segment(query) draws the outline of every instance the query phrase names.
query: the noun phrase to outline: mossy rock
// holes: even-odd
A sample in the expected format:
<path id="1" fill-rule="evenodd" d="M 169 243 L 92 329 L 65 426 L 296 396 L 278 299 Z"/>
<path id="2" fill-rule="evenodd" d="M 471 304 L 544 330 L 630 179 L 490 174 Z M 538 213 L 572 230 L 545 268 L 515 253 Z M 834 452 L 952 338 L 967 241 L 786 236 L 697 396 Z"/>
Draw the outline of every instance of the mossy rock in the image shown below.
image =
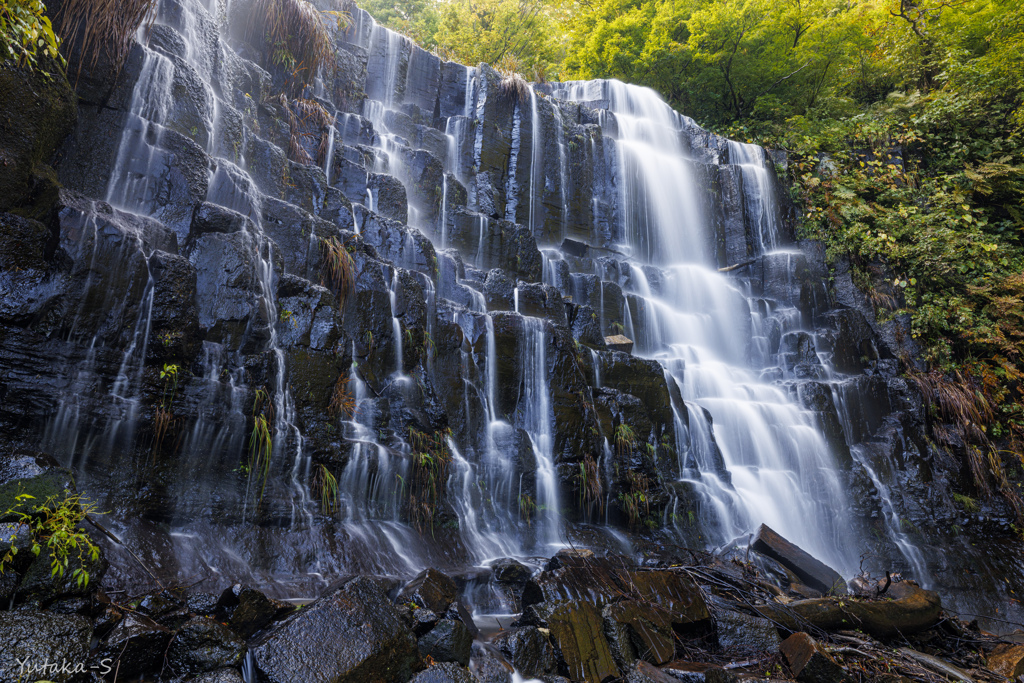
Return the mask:
<path id="1" fill-rule="evenodd" d="M 40 69 L 34 72 L 6 65 L 0 68 L 0 212 L 24 206 L 33 194 L 54 198 L 55 177 L 52 170 L 47 166 L 59 144 L 73 129 L 77 116 L 76 98 L 64 75 L 54 66 L 47 67 L 48 77 Z M 45 205 L 30 207 L 31 217 L 39 217 L 50 209 Z"/>

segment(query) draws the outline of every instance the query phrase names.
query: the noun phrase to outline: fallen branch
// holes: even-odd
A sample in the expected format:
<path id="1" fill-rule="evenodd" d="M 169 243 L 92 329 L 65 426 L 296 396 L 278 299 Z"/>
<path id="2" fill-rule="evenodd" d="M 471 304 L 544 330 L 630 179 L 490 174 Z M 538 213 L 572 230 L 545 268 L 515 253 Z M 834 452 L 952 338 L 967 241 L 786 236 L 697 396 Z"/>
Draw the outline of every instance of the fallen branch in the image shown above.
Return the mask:
<path id="1" fill-rule="evenodd" d="M 722 273 L 729 272 L 746 266 L 751 265 L 757 261 L 757 259 L 750 259 L 727 267 L 719 268 L 718 271 Z"/>
<path id="2" fill-rule="evenodd" d="M 902 647 L 898 651 L 905 656 L 917 662 L 933 672 L 960 680 L 964 683 L 975 683 L 975 680 L 963 671 L 932 656 L 917 651 L 910 648 Z"/>

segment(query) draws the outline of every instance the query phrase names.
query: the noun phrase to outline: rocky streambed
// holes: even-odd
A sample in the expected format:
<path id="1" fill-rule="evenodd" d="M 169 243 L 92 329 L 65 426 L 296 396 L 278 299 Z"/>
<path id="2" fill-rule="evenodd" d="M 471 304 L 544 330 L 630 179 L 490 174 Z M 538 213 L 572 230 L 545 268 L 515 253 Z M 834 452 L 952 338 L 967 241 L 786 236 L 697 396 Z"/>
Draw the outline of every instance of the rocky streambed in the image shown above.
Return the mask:
<path id="1" fill-rule="evenodd" d="M 92 580 L 85 586 L 71 579 L 75 560 L 63 577 L 52 575 L 46 552 L 36 558 L 24 546 L 22 558 L 4 573 L 0 596 L 8 609 L 0 610 L 0 681 L 140 681 L 280 683 L 521 683 L 525 681 L 609 683 L 723 682 L 789 680 L 811 683 L 930 681 L 998 682 L 1024 675 L 1024 634 L 1000 638 L 943 611 L 940 596 L 900 577 L 859 577 L 848 585 L 836 572 L 764 527 L 750 550 L 717 555 L 680 548 L 641 559 L 568 548 L 549 558 L 499 559 L 471 571 L 449 574 L 430 568 L 410 580 L 366 575 L 338 579 L 309 602 L 281 602 L 246 584 L 223 586 L 212 576 L 187 585 L 162 581 L 153 574 L 153 590 L 139 594 L 99 588 L 108 564 L 103 556 L 87 563 Z M 0 496 L 73 492 L 70 474 L 42 455 L 2 458 Z M 5 521 L 0 529 L 23 547 L 28 536 L 22 523 Z M 88 523 L 90 533 L 101 546 L 114 542 L 101 523 Z M 148 572 L 144 557 L 133 560 Z"/>

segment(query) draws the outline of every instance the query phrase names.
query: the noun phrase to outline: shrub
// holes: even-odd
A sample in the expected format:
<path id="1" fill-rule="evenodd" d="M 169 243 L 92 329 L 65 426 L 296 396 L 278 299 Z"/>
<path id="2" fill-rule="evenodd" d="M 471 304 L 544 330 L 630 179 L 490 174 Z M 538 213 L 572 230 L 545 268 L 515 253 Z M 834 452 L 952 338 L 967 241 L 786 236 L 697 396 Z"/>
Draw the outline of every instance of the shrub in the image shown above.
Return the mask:
<path id="1" fill-rule="evenodd" d="M 80 525 L 88 514 L 96 513 L 96 507 L 93 503 L 85 501 L 79 494 L 60 499 L 56 496 L 51 496 L 41 503 L 33 504 L 34 496 L 21 494 L 16 497 L 16 504 L 2 514 L 2 518 L 12 518 L 30 527 L 32 551 L 37 557 L 45 546 L 49 551 L 52 577 L 63 577 L 73 560 L 77 560 L 77 565 L 71 573 L 78 585 L 83 588 L 89 584 L 90 576 L 86 566 L 99 560 L 100 551 Z M 9 539 L 10 546 L 0 559 L 0 575 L 6 566 L 13 562 L 18 552 L 14 539 Z"/>
<path id="2" fill-rule="evenodd" d="M 61 41 L 54 32 L 50 19 L 45 15 L 46 7 L 40 0 L 6 0 L 0 7 L 0 52 L 4 59 L 31 69 L 37 68 L 37 63 L 40 53 L 45 57 L 54 59 L 61 67 L 65 66 L 59 50 Z"/>

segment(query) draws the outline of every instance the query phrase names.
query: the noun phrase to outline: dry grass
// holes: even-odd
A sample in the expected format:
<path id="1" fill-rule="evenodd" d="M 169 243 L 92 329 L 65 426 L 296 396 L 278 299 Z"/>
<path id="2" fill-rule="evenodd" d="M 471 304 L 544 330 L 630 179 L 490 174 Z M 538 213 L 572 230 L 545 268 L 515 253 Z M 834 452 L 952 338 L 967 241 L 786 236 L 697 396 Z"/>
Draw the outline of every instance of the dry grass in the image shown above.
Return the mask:
<path id="1" fill-rule="evenodd" d="M 321 11 L 305 0 L 254 0 L 245 29 L 245 40 L 261 49 L 268 60 L 290 72 L 293 83 L 301 88 L 309 84 L 322 69 L 331 69 L 334 65 L 334 50 L 328 22 L 334 20 L 341 29 L 351 20 L 344 11 Z"/>
<path id="2" fill-rule="evenodd" d="M 517 72 L 513 71 L 503 72 L 499 70 L 502 75 L 502 80 L 498 83 L 497 90 L 499 97 L 510 105 L 523 104 L 529 100 L 530 92 L 530 86 L 526 79 Z"/>
<path id="3" fill-rule="evenodd" d="M 320 241 L 321 253 L 321 284 L 334 292 L 339 301 L 339 308 L 343 307 L 348 294 L 351 290 L 354 282 L 354 263 L 351 256 L 343 244 L 335 237 Z"/>
<path id="4" fill-rule="evenodd" d="M 919 372 L 908 373 L 921 392 L 927 404 L 936 408 L 941 423 L 933 425 L 933 432 L 940 440 L 955 444 L 962 441 L 964 453 L 973 483 L 985 497 L 992 497 L 992 482 L 1014 510 L 1019 522 L 1024 520 L 1024 502 L 1010 482 L 998 450 L 988 435 L 986 427 L 996 421 L 996 406 L 989 398 L 984 388 L 976 378 L 965 377 L 958 371 L 948 375 L 933 370 L 927 373 Z"/>
<path id="5" fill-rule="evenodd" d="M 105 53 L 111 64 L 115 74 L 119 72 L 127 60 L 136 31 L 147 18 L 153 19 L 156 0 L 65 0 L 54 20 L 54 31 L 61 37 L 65 56 L 79 49 L 81 56 L 76 77 L 81 74 L 81 69 L 87 62 L 90 69 L 96 66 L 101 53 Z"/>
<path id="6" fill-rule="evenodd" d="M 349 378 L 341 374 L 337 380 L 334 387 L 331 400 L 328 409 L 328 414 L 336 418 L 349 419 L 352 415 L 356 406 L 355 398 L 348 389 Z"/>

